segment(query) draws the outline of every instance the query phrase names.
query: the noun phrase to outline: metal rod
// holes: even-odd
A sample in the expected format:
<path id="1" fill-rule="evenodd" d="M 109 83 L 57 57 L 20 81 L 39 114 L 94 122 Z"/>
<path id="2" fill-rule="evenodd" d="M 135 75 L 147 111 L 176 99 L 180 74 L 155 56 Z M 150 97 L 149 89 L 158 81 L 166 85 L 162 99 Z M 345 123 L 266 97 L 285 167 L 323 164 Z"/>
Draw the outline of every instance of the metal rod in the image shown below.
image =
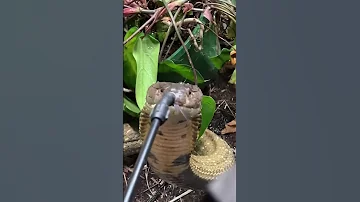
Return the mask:
<path id="1" fill-rule="evenodd" d="M 147 136 L 140 151 L 139 155 L 135 164 L 135 167 L 131 176 L 130 181 L 125 194 L 124 198 L 124 202 L 131 202 L 134 194 L 134 190 L 140 174 L 144 165 L 146 162 L 148 154 L 151 148 L 158 130 L 160 126 L 167 120 L 169 113 L 168 115 L 169 106 L 174 104 L 175 99 L 175 95 L 172 93 L 166 93 L 160 101 L 154 108 L 150 116 L 151 120 L 151 126 Z"/>
<path id="2" fill-rule="evenodd" d="M 139 178 L 140 172 L 141 172 L 143 167 L 146 162 L 146 159 L 150 150 L 154 140 L 159 127 L 161 123 L 160 119 L 155 118 L 154 120 L 153 118 L 152 124 L 150 130 L 142 147 L 139 155 L 136 162 L 135 167 L 131 176 L 126 193 L 125 192 L 124 202 L 131 202 L 132 199 L 134 194 L 134 190 L 137 182 Z"/>

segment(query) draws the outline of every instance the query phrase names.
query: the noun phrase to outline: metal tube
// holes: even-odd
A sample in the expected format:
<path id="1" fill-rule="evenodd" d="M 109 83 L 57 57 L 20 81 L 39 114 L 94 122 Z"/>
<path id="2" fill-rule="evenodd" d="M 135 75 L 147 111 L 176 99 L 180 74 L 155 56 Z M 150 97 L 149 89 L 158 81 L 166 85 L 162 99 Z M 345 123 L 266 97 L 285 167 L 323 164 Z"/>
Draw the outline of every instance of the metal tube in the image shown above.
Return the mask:
<path id="1" fill-rule="evenodd" d="M 124 202 L 129 202 L 133 199 L 134 191 L 136 184 L 143 167 L 146 162 L 148 154 L 151 148 L 158 130 L 158 128 L 167 120 L 169 106 L 174 104 L 175 99 L 175 95 L 172 93 L 166 93 L 160 101 L 154 108 L 150 116 L 151 120 L 151 126 L 148 134 L 146 138 L 140 151 L 139 155 L 135 164 L 135 167 L 131 176 L 130 181 L 125 194 L 124 198 Z"/>
<path id="2" fill-rule="evenodd" d="M 143 146 L 142 147 L 139 155 L 136 162 L 135 167 L 131 176 L 129 184 L 124 197 L 124 202 L 129 202 L 133 199 L 134 191 L 136 184 L 143 167 L 146 162 L 146 159 L 154 140 L 159 127 L 161 125 L 161 121 L 159 119 L 155 118 L 156 119 L 153 119 L 151 127 Z"/>

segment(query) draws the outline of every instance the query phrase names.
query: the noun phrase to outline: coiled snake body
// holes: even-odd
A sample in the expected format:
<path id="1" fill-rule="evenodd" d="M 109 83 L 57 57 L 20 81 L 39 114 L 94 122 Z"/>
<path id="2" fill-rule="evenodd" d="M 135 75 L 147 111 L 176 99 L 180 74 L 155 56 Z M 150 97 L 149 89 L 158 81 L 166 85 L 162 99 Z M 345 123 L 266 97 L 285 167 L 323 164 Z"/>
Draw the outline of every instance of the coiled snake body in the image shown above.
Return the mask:
<path id="1" fill-rule="evenodd" d="M 207 129 L 202 137 L 198 141 L 197 138 L 200 128 L 201 120 L 201 101 L 203 94 L 198 86 L 181 83 L 157 82 L 151 86 L 148 90 L 146 98 L 146 103 L 140 114 L 139 128 L 140 136 L 144 140 L 150 128 L 150 114 L 155 105 L 159 102 L 165 93 L 171 91 L 176 95 L 175 104 L 171 106 L 168 120 L 160 127 L 156 136 L 147 160 L 154 173 L 167 182 L 184 188 L 199 189 L 203 189 L 205 184 L 209 181 L 214 179 L 221 174 L 231 168 L 235 161 L 233 151 L 228 144 L 214 133 Z"/>

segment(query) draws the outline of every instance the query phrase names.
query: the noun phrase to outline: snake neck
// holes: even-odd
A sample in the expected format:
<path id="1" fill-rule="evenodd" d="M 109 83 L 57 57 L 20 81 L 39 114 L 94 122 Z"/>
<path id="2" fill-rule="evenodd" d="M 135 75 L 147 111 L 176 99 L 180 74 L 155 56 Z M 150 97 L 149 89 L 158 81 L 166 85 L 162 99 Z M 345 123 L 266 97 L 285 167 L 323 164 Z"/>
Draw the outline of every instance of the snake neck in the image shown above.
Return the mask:
<path id="1" fill-rule="evenodd" d="M 189 168 L 190 157 L 194 149 L 201 122 L 201 112 L 194 110 L 180 111 L 176 108 L 170 106 L 170 114 L 168 120 L 162 125 L 159 128 L 148 156 L 148 162 L 154 172 L 163 178 L 171 178 L 178 177 Z M 150 112 L 153 106 L 146 104 L 140 116 L 140 126 L 139 130 L 144 140 L 150 128 L 150 122 L 149 118 Z M 184 113 L 186 113 L 187 117 L 184 117 Z"/>

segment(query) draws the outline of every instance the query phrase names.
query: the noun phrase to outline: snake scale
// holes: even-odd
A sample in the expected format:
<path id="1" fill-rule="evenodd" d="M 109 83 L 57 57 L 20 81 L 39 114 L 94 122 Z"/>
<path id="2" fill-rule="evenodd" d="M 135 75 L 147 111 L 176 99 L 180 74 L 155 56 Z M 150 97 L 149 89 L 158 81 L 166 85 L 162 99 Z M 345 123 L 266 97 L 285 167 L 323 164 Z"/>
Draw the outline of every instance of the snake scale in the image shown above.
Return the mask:
<path id="1" fill-rule="evenodd" d="M 164 124 L 160 126 L 147 159 L 149 165 L 155 174 L 165 181 L 183 188 L 198 189 L 203 189 L 206 184 L 231 168 L 235 162 L 235 156 L 232 149 L 226 142 L 213 132 L 207 129 L 199 140 L 196 140 L 200 129 L 201 121 L 201 100 L 203 95 L 201 90 L 198 86 L 184 83 L 157 82 L 149 87 L 146 97 L 146 102 L 140 114 L 139 127 L 139 134 L 144 141 L 151 125 L 150 118 L 150 114 L 155 105 L 159 102 L 165 93 L 170 92 L 175 94 L 175 101 L 174 106 L 170 106 L 168 119 Z"/>

